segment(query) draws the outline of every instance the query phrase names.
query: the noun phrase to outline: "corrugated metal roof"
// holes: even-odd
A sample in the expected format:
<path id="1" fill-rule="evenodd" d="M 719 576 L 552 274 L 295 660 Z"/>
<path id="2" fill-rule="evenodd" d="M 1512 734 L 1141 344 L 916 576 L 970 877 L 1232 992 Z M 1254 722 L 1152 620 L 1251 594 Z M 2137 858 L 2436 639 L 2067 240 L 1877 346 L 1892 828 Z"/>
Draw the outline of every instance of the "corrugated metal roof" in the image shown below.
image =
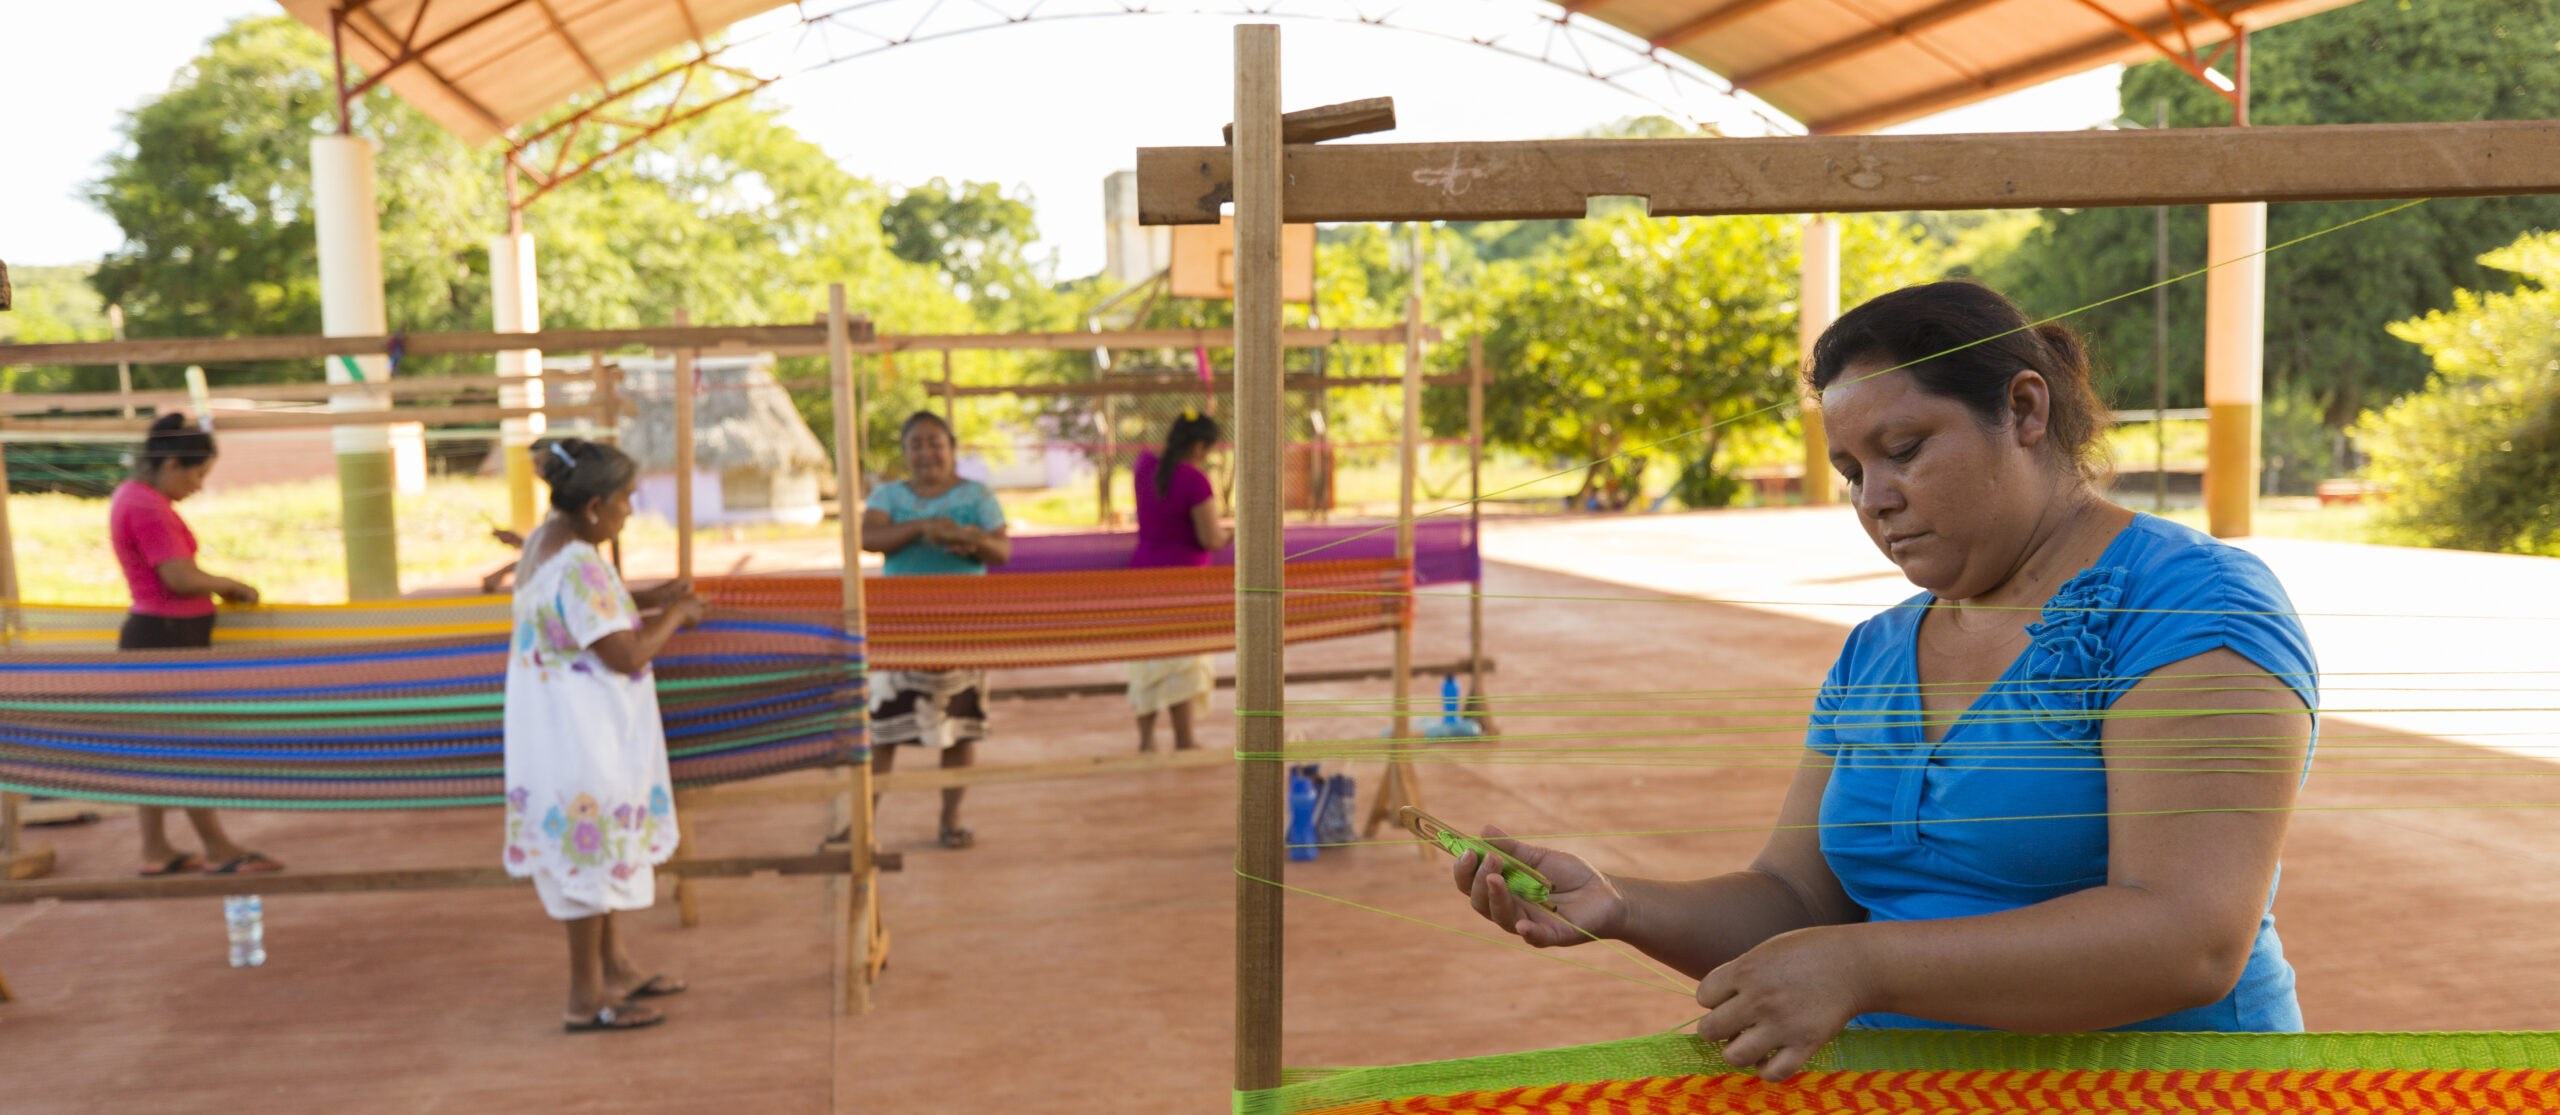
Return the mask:
<path id="1" fill-rule="evenodd" d="M 485 142 L 673 49 L 711 37 L 740 20 L 784 5 L 784 0 L 279 0 L 285 10 L 326 37 L 332 8 L 348 9 L 341 41 L 350 69 L 377 74 L 393 59 L 412 52 L 416 57 L 395 69 L 384 82 L 404 99 L 468 142 Z"/>
<path id="2" fill-rule="evenodd" d="M 2354 0 L 1568 0 L 1559 6 L 1626 31 L 1716 72 L 1818 134 L 1864 133 L 2109 64 L 2152 60 L 2158 52 L 2120 26 L 2118 20 L 2177 48 L 2210 46 L 2229 38 L 2231 21 L 2255 31 Z"/>

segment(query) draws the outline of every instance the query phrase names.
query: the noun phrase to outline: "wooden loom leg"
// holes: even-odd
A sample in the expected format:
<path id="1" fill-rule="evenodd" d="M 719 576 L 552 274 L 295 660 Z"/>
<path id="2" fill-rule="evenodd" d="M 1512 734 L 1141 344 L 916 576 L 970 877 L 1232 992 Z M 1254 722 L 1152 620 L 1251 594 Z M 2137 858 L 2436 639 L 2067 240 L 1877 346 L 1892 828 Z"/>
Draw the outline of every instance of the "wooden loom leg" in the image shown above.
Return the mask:
<path id="1" fill-rule="evenodd" d="M 1406 307 L 1406 348 L 1403 364 L 1396 555 L 1407 571 L 1406 587 L 1409 595 L 1416 586 L 1410 574 L 1415 560 L 1416 479 L 1418 468 L 1422 342 L 1421 317 L 1425 246 L 1423 226 L 1413 224 L 1412 288 Z M 1418 602 L 1408 595 L 1394 641 L 1392 693 L 1392 743 L 1386 772 L 1364 828 L 1364 836 L 1373 837 L 1382 825 L 1391 821 L 1401 826 L 1400 810 L 1406 806 L 1421 807 L 1418 772 L 1404 757 L 1411 740 L 1413 635 Z M 1434 850 L 1425 842 L 1417 851 L 1427 861 Z"/>
<path id="2" fill-rule="evenodd" d="M 842 947 L 835 967 L 843 983 L 837 1000 L 846 1014 L 861 1014 L 869 1011 L 871 983 L 886 963 L 888 939 L 879 908 L 872 770 L 867 754 L 853 756 L 849 784 L 840 808 L 848 834 L 848 874 L 842 916 Z M 828 291 L 827 342 L 836 436 L 843 630 L 859 636 L 867 630 L 860 564 L 860 512 L 862 501 L 860 398 L 852 376 L 846 288 L 833 283 Z M 867 711 L 857 707 L 856 724 L 867 742 Z"/>
<path id="3" fill-rule="evenodd" d="M 0 1004 L 14 1001 L 15 996 L 7 981 L 4 973 L 0 973 Z"/>
<path id="4" fill-rule="evenodd" d="M 16 880 L 42 877 L 50 873 L 55 865 L 56 855 L 52 846 L 28 847 L 23 844 L 21 810 L 26 796 L 13 792 L 0 792 L 0 880 Z"/>
<path id="5" fill-rule="evenodd" d="M 674 860 L 685 861 L 697 858 L 699 851 L 692 791 L 678 791 L 674 798 L 678 830 L 678 844 L 673 856 Z M 698 882 L 691 878 L 681 878 L 676 882 L 675 893 L 681 925 L 686 928 L 699 927 L 700 921 Z"/>

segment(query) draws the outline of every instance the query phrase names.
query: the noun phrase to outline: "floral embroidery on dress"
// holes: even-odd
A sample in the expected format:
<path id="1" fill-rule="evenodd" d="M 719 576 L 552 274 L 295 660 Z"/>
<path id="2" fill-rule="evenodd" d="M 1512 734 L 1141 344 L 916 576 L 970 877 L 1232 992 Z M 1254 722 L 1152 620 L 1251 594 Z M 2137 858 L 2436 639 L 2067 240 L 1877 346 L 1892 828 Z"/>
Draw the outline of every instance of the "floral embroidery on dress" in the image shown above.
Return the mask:
<path id="1" fill-rule="evenodd" d="M 673 799 L 665 786 L 652 786 L 645 802 L 616 803 L 609 808 L 590 794 L 580 793 L 544 807 L 538 824 L 532 820 L 531 792 L 521 785 L 507 792 L 506 858 L 509 864 L 522 864 L 549 858 L 574 873 L 578 868 L 605 866 L 614 878 L 622 879 L 655 860 L 661 836 L 668 831 Z"/>
<path id="2" fill-rule="evenodd" d="M 558 589 L 550 599 L 537 602 L 530 608 L 518 608 L 511 652 L 539 671 L 554 667 L 576 668 L 584 648 L 567 619 L 573 607 L 617 626 L 636 623 L 637 606 L 613 569 L 592 549 L 573 545 L 559 558 L 572 564 L 558 580 Z"/>
<path id="3" fill-rule="evenodd" d="M 2059 738 L 2087 741 L 2097 739 L 2101 727 L 2096 715 L 2108 688 L 2104 681 L 2113 670 L 2113 650 L 2105 638 L 2125 592 L 2118 579 L 2123 570 L 2108 567 L 2086 569 L 2065 582 L 2045 605 L 2041 621 L 2024 628 L 2031 641 L 2022 670 L 2021 695 L 2036 708 L 2043 723 Z"/>

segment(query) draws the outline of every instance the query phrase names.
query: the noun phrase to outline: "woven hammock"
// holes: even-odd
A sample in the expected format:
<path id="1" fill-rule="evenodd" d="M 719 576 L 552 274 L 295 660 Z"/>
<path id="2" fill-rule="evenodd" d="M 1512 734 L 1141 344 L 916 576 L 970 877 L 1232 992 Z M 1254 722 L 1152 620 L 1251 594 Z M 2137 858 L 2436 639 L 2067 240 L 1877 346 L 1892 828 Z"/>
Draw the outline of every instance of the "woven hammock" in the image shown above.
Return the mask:
<path id="1" fill-rule="evenodd" d="M 1219 652 L 1235 646 L 1233 570 L 1207 567 L 1020 574 L 997 577 L 865 577 L 867 636 L 872 665 L 883 670 L 1059 666 Z M 512 624 L 508 597 L 485 596 L 438 600 L 225 609 L 215 631 L 216 646 L 504 637 Z M 1410 613 L 1408 565 L 1389 558 L 1294 562 L 1285 569 L 1284 638 L 1293 643 L 1395 629 Z M 787 612 L 840 624 L 841 577 L 830 573 L 699 579 L 696 588 L 721 612 Z M 110 606 L 14 605 L 20 641 L 43 651 L 111 649 L 126 612 Z"/>
<path id="2" fill-rule="evenodd" d="M 1136 547 L 1136 533 L 1124 531 L 1014 536 L 1010 561 L 989 571 L 1002 577 L 1036 573 L 1120 570 L 1128 568 Z M 1478 581 L 1482 575 L 1476 524 L 1458 517 L 1422 517 L 1414 522 L 1415 583 L 1425 586 Z M 1286 526 L 1282 548 L 1289 562 L 1390 558 L 1395 555 L 1396 532 L 1390 523 L 1300 524 Z M 1232 543 L 1213 554 L 1212 565 L 1225 567 L 1235 564 Z"/>
<path id="3" fill-rule="evenodd" d="M 319 646 L 254 643 L 205 651 L 0 653 L 0 789 L 159 805 L 281 809 L 436 807 L 491 804 L 501 800 L 506 635 L 340 642 Z M 864 755 L 864 671 L 859 641 L 840 632 L 837 615 L 773 614 L 713 622 L 676 636 L 653 666 L 675 779 L 681 787 L 851 761 Z"/>
<path id="4" fill-rule="evenodd" d="M 1689 1035 L 1668 1035 L 1531 1053 L 1382 1068 L 1298 1071 L 1284 1087 L 1236 1096 L 1239 1115 L 1702 1115 L 1706 1113 L 1917 1112 L 2005 1115 L 2038 1112 L 2191 1112 L 2221 1115 L 2382 1115 L 2386 1113 L 2547 1113 L 2560 1111 L 2560 1033 L 2081 1034 L 2035 1035 L 1973 1032 L 1852 1030 L 1825 1047 L 1800 1074 L 1774 1085 L 1723 1063 L 1720 1046 Z"/>

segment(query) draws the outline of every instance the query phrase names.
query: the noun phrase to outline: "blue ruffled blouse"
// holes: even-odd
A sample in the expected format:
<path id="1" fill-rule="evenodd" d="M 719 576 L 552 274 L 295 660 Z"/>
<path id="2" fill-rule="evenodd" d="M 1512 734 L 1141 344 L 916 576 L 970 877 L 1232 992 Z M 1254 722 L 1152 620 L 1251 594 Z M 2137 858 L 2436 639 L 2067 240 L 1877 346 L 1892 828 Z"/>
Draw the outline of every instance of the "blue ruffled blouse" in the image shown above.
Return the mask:
<path id="1" fill-rule="evenodd" d="M 2137 515 L 2091 567 L 2064 583 L 2027 631 L 2032 644 L 1935 744 L 1926 742 L 1919 720 L 1916 636 L 1931 596 L 1923 593 L 1855 628 L 1818 696 L 1807 745 L 1836 761 L 1821 806 L 1821 847 L 1834 874 L 1874 922 L 1989 915 L 2104 884 L 2108 869 L 2107 801 L 2099 715 L 2153 670 L 2211 650 L 2229 648 L 2295 688 L 2316 718 L 2318 665 L 2284 588 L 2258 557 L 2152 515 Z M 2288 1032 L 2302 1029 L 2292 972 L 2268 912 L 2240 981 L 2229 995 L 2212 1004 L 2136 1023 L 2121 1029 L 2200 1032 Z M 1971 1028 L 1880 1012 L 1859 1017 L 1851 1025 L 1881 1028 Z"/>

